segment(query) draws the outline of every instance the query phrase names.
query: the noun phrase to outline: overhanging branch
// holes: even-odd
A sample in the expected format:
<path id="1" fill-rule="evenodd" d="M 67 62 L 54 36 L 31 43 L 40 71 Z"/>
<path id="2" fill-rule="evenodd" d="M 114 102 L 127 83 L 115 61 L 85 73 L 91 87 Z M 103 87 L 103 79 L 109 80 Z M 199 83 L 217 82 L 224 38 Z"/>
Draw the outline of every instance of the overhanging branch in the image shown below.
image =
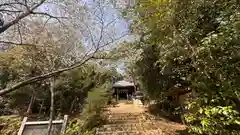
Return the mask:
<path id="1" fill-rule="evenodd" d="M 14 85 L 4 89 L 0 90 L 0 96 L 4 95 L 5 94 L 9 93 L 19 88 L 35 82 L 40 81 L 45 79 L 50 78 L 54 76 L 58 75 L 66 71 L 67 71 L 80 67 L 85 64 L 85 63 L 91 59 L 95 58 L 96 60 L 96 57 L 94 55 L 102 48 L 103 48 L 108 45 L 114 42 L 115 41 L 116 41 L 127 35 L 127 34 L 128 33 L 124 34 L 123 35 L 116 38 L 115 39 L 114 41 L 111 41 L 101 46 L 95 50 L 91 54 L 87 55 L 88 53 L 83 57 L 83 59 L 69 67 L 56 70 L 57 71 L 53 71 L 49 73 L 48 73 L 38 76 L 30 78 L 26 80 L 20 82 Z"/>
<path id="2" fill-rule="evenodd" d="M 0 39 L 0 43 L 6 44 L 17 45 L 31 46 L 36 46 L 36 45 L 28 43 L 21 43 L 20 41 L 20 43 L 8 41 L 1 41 Z"/>
<path id="3" fill-rule="evenodd" d="M 67 19 L 67 17 L 62 17 L 54 16 L 50 14 L 43 12 L 32 12 L 31 14 L 37 15 L 41 15 L 49 17 L 49 19 L 53 18 L 57 20 L 58 22 L 62 22 L 58 19 Z"/>
<path id="4" fill-rule="evenodd" d="M 69 67 L 61 69 L 48 73 L 35 77 L 33 77 L 24 81 L 18 83 L 8 88 L 6 88 L 2 90 L 0 90 L 0 96 L 4 95 L 5 94 L 9 93 L 19 88 L 35 82 L 43 80 L 51 77 L 62 73 L 63 72 L 71 70 L 79 67 L 83 65 L 89 60 L 93 57 L 91 56 L 88 57 L 88 58 L 77 64 L 75 64 Z"/>

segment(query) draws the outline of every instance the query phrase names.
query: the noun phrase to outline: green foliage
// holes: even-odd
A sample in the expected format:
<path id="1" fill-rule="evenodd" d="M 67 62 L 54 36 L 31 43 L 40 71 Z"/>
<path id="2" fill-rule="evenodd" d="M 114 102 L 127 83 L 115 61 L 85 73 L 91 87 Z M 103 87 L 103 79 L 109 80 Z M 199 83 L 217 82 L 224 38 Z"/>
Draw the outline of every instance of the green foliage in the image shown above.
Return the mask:
<path id="1" fill-rule="evenodd" d="M 190 123 L 196 123 L 194 122 L 201 123 L 197 126 L 190 126 L 189 128 L 189 132 L 192 134 L 209 134 L 216 134 L 220 135 L 224 134 L 233 135 L 239 135 L 239 127 L 240 121 L 239 112 L 235 111 L 232 106 L 224 106 L 226 107 L 221 106 L 217 106 L 215 107 L 211 106 L 207 106 L 203 108 L 202 108 L 197 112 L 194 114 L 190 114 L 185 117 L 187 122 Z"/>
<path id="2" fill-rule="evenodd" d="M 88 92 L 101 85 L 109 83 L 113 81 L 114 76 L 118 77 L 118 73 L 93 63 L 87 63 L 82 67 L 78 69 L 71 71 L 65 73 L 58 77 L 56 81 L 55 92 L 56 90 L 55 99 L 55 109 L 56 115 L 61 115 L 65 113 L 70 114 L 81 111 L 84 101 L 87 96 Z M 32 113 L 38 113 L 41 115 L 48 115 L 50 104 L 50 97 L 48 80 L 44 80 L 21 88 L 17 91 L 11 93 L 3 97 L 0 101 L 0 105 L 2 113 L 0 114 L 7 114 L 11 113 L 15 111 L 22 115 L 26 112 L 29 104 L 32 97 L 35 99 L 32 108 Z M 31 55 L 24 51 L 26 48 L 17 47 L 12 49 L 7 52 L 2 52 L 0 56 L 3 58 L 1 62 L 6 64 L 0 66 L 1 73 L 1 88 L 2 88 L 13 83 L 29 77 L 39 75 L 43 70 L 35 67 L 33 63 L 26 65 L 16 58 L 24 57 L 25 58 Z M 17 62 L 7 63 L 9 59 L 13 59 Z M 19 56 L 12 56 L 11 53 L 16 53 L 17 51 Z"/>
<path id="3" fill-rule="evenodd" d="M 21 118 L 17 116 L 1 116 L 0 119 L 0 134 L 3 135 L 17 135 L 19 129 L 21 124 Z"/>
<path id="4" fill-rule="evenodd" d="M 66 113 L 71 114 L 75 113 L 79 115 L 75 117 L 69 122 L 68 128 L 66 134 L 71 135 L 85 134 L 88 135 L 90 131 L 94 131 L 94 128 L 102 124 L 104 124 L 105 120 L 102 114 L 107 104 L 110 94 L 106 91 L 110 89 L 112 82 L 112 78 L 115 74 L 115 72 L 110 72 L 106 69 L 97 67 L 93 65 L 89 64 L 80 69 L 74 70 L 66 73 L 59 77 L 56 82 L 55 110 L 57 116 Z M 30 97 L 32 93 L 28 93 L 33 88 L 29 86 L 30 87 L 24 87 L 23 89 L 13 93 L 4 98 L 2 102 L 8 105 L 2 107 L 3 112 L 9 109 L 15 110 L 20 108 L 24 111 L 26 111 L 26 106 L 28 106 Z M 37 91 L 36 99 L 33 108 L 33 113 L 39 113 L 43 116 L 49 106 L 49 99 L 48 86 L 44 87 L 38 87 L 38 89 L 43 91 Z M 1 126 L 0 134 L 7 135 L 12 135 L 17 134 L 21 122 L 20 118 L 7 117 L 3 116 L 4 117 L 0 117 L 0 128 Z M 42 105 L 43 111 L 38 110 Z M 45 104 L 41 104 L 43 100 Z"/>
<path id="5" fill-rule="evenodd" d="M 185 92 L 181 93 L 182 88 L 188 92 L 191 91 L 191 95 L 186 96 L 184 103 L 189 102 L 194 109 L 188 107 L 184 112 L 188 114 L 186 120 L 190 126 L 189 131 L 193 134 L 237 134 L 240 130 L 234 126 L 240 126 L 238 121 L 240 109 L 240 86 L 239 82 L 240 66 L 239 60 L 240 60 L 239 50 L 240 32 L 239 26 L 240 18 L 240 10 L 239 2 L 235 0 L 171 0 L 159 1 L 157 0 L 141 1 L 134 7 L 135 19 L 132 24 L 132 31 L 140 36 L 140 41 L 132 45 L 143 51 L 141 57 L 134 62 L 132 67 L 136 67 L 135 75 L 139 77 L 139 82 L 146 93 L 151 99 L 160 101 L 161 103 L 168 102 L 174 106 L 170 107 L 175 110 L 180 108 L 180 101 L 174 101 L 179 99 L 179 95 L 185 95 Z M 166 98 L 167 96 L 172 98 Z"/>
<path id="6" fill-rule="evenodd" d="M 85 135 L 92 134 L 93 134 L 95 128 L 105 124 L 106 120 L 103 114 L 104 110 L 107 105 L 109 94 L 105 91 L 110 87 L 103 87 L 101 88 L 97 88 L 88 94 L 87 102 L 83 110 L 83 114 L 82 112 L 81 116 L 77 117 L 70 121 L 66 134 L 70 135 L 87 134 Z"/>
<path id="7" fill-rule="evenodd" d="M 81 115 L 73 119 L 70 124 L 67 134 L 91 134 L 87 131 L 92 131 L 94 127 L 104 123 L 104 119 L 101 115 L 106 105 L 109 94 L 105 97 L 105 91 L 111 86 L 112 82 L 117 80 L 121 77 L 116 70 L 108 68 L 103 65 L 99 64 L 95 61 L 89 61 L 79 68 L 74 70 L 72 70 L 56 76 L 55 85 L 55 98 L 54 108 L 55 118 L 68 113 L 70 116 Z M 5 52 L 0 52 L 0 88 L 2 89 L 8 86 L 29 78 L 40 75 L 53 70 L 70 66 L 64 60 L 58 59 L 55 61 L 51 61 L 53 57 L 60 58 L 57 51 L 49 47 L 48 50 L 43 50 L 47 48 L 38 47 L 34 48 L 18 46 L 12 48 Z M 20 88 L 16 91 L 10 93 L 0 98 L 0 115 L 4 115 L 17 114 L 21 116 L 30 113 L 29 117 L 33 117 L 39 120 L 43 117 L 44 120 L 48 119 L 50 104 L 49 80 L 43 80 Z M 15 130 L 11 130 L 5 127 L 10 127 L 14 129 L 19 129 L 18 127 L 14 128 L 12 123 L 5 123 L 4 128 L 0 131 L 2 134 L 2 131 L 7 134 L 15 134 Z M 57 67 L 50 68 L 53 64 Z M 32 109 L 27 113 L 29 107 Z M 48 40 L 49 44 L 51 44 L 51 40 Z M 88 97 L 88 102 L 84 101 Z M 51 58 L 49 62 L 48 56 Z M 31 104 L 32 98 L 33 99 L 32 106 Z"/>

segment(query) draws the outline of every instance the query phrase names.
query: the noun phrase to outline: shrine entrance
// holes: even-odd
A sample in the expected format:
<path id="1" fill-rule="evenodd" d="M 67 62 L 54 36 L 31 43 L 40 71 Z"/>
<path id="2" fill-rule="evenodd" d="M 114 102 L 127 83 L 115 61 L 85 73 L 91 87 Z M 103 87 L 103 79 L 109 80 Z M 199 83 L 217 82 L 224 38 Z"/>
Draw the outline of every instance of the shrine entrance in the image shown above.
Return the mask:
<path id="1" fill-rule="evenodd" d="M 125 81 L 119 81 L 113 84 L 113 89 L 114 91 L 113 95 L 116 99 L 116 101 L 121 100 L 132 100 L 133 96 L 135 92 L 135 85 L 132 83 Z"/>
<path id="2" fill-rule="evenodd" d="M 118 95 L 119 100 L 127 100 L 128 98 L 129 93 L 125 91 L 120 91 L 119 90 Z"/>

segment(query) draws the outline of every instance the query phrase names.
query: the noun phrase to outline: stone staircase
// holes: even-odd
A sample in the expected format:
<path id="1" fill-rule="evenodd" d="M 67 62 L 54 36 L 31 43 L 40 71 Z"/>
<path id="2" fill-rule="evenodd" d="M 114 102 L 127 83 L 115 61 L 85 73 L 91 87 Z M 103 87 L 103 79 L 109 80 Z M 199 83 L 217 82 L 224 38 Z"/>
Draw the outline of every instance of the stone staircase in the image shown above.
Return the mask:
<path id="1" fill-rule="evenodd" d="M 162 131 L 157 125 L 155 122 L 154 118 L 153 118 L 149 116 L 144 113 L 113 113 L 108 115 L 108 124 L 104 125 L 96 130 L 96 135 L 163 135 Z"/>

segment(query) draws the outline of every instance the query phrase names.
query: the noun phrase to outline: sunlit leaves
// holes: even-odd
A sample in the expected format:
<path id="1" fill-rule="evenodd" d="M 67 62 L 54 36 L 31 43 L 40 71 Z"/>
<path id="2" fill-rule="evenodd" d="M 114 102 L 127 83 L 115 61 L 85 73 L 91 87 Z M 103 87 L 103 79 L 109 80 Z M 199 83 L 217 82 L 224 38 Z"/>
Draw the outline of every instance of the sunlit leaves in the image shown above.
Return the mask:
<path id="1" fill-rule="evenodd" d="M 180 84 L 184 87 L 197 91 L 198 95 L 194 98 L 185 99 L 190 102 L 189 114 L 186 118 L 187 122 L 192 123 L 189 130 L 193 134 L 238 134 L 233 125 L 236 124 L 233 119 L 239 119 L 240 103 L 240 99 L 236 92 L 239 93 L 240 89 L 239 80 L 239 76 L 240 72 L 239 67 L 239 49 L 240 34 L 239 29 L 239 6 L 235 0 L 220 0 L 216 1 L 204 0 L 184 0 L 160 1 L 159 3 L 149 0 L 148 3 L 142 1 L 137 5 L 135 11 L 139 14 L 138 18 L 133 25 L 133 31 L 141 35 L 141 49 L 144 50 L 141 55 L 141 59 L 136 62 L 136 66 L 139 72 L 137 72 L 141 79 L 147 92 L 153 95 L 158 95 L 155 93 L 161 93 L 166 94 L 168 89 L 176 84 Z M 159 100 L 165 100 L 160 96 L 158 96 Z M 154 8 L 154 12 L 148 13 Z M 192 111 L 193 110 L 200 110 L 200 112 Z M 193 123 L 190 121 L 196 121 Z"/>
<path id="2" fill-rule="evenodd" d="M 193 133 L 201 134 L 205 133 L 210 134 L 223 134 L 223 133 L 235 135 L 236 134 L 237 135 L 238 134 L 237 130 L 233 128 L 232 130 L 225 130 L 226 126 L 232 126 L 235 124 L 239 125 L 239 119 L 240 121 L 239 113 L 236 111 L 230 106 L 223 107 L 221 106 L 214 107 L 210 106 L 205 107 L 207 108 L 201 108 L 195 115 L 199 116 L 197 117 L 196 117 L 193 115 L 186 115 L 186 118 L 187 122 L 191 123 L 196 121 L 200 121 L 201 127 L 190 127 L 190 132 Z"/>

